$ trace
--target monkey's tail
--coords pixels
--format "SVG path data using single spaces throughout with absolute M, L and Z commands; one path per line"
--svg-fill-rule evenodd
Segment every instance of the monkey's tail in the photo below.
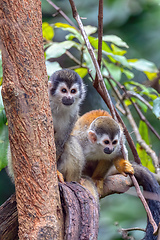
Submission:
M 144 192 L 146 195 L 147 201 L 153 217 L 158 227 L 160 220 L 160 187 L 157 181 L 152 173 L 146 168 L 141 165 L 134 163 L 133 162 L 133 166 L 135 171 L 135 176 L 140 186 L 141 185 L 143 188 Z M 158 240 L 158 236 L 153 235 L 153 228 L 151 224 L 147 218 L 146 234 L 143 240 Z

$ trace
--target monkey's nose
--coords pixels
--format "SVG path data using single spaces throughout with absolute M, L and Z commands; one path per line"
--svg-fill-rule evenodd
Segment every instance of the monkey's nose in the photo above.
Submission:
M 105 148 L 104 149 L 104 153 L 109 154 L 111 154 L 114 150 L 114 148 L 111 149 L 107 147 Z
M 69 97 L 63 97 L 62 99 L 62 103 L 65 105 L 72 105 L 74 103 L 74 99 Z

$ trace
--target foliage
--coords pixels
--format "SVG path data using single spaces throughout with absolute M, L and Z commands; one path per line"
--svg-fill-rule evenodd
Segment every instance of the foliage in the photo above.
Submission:
M 1 93 L 0 96 L 0 154 L 1 152 L 0 157 L 0 172 L 5 166 L 6 168 L 7 162 L 7 156 L 6 158 L 7 149 L 9 141 L 8 140 L 8 132 L 7 121 L 4 108 Z M 1 86 L 0 88 L 0 93 L 1 91 Z
M 152 163 L 152 161 L 151 157 L 147 155 L 146 151 L 140 146 L 141 145 L 137 143 L 137 148 L 138 154 L 141 160 L 143 166 L 144 166 L 151 170 L 149 171 L 155 172 L 155 169 Z M 141 135 L 143 140 L 145 140 L 145 141 L 149 146 L 150 142 L 149 138 L 148 129 L 146 123 L 142 121 L 140 121 L 139 126 L 139 131 Z
M 160 117 L 159 108 L 156 106 L 159 106 L 159 99 L 160 95 L 155 89 L 145 86 L 143 83 L 137 82 L 134 76 L 135 70 L 142 72 L 146 77 L 150 81 L 158 77 L 159 72 L 157 68 L 154 63 L 144 59 L 127 59 L 127 51 L 129 48 L 128 44 L 119 37 L 114 35 L 104 35 L 102 43 L 102 63 L 101 68 L 102 72 L 107 88 L 111 89 L 110 82 L 109 84 L 108 79 L 110 79 L 113 86 L 117 86 L 116 82 L 123 83 L 127 90 L 137 94 L 137 97 L 132 96 L 131 99 L 126 99 L 124 103 L 128 106 L 132 106 L 132 101 L 145 113 L 151 110 L 154 115 L 158 118 Z M 65 54 L 71 58 L 76 63 L 71 66 L 83 79 L 89 72 L 89 76 L 91 80 L 95 78 L 96 72 L 91 58 L 81 34 L 76 28 L 68 24 L 59 22 L 54 24 L 54 30 L 59 29 L 65 33 L 65 41 L 60 42 L 49 41 L 46 45 L 46 51 L 45 51 L 47 70 L 49 76 L 53 70 L 58 70 L 62 67 L 60 65 L 57 61 L 57 58 Z M 96 56 L 98 51 L 98 38 L 92 35 L 97 33 L 97 28 L 89 25 L 84 27 L 87 34 L 90 42 L 95 52 Z M 145 150 L 140 148 L 142 147 L 137 143 L 137 150 L 140 155 L 143 164 L 148 167 L 151 171 L 155 172 L 152 162 L 151 157 L 147 155 Z M 143 129 L 140 119 L 139 122 L 140 126 L 139 129 L 142 139 L 144 139 L 149 146 L 150 144 L 149 140 L 148 126 L 143 123 Z M 55 59 L 55 61 L 50 62 L 51 59 Z M 144 135 L 145 131 L 147 131 L 147 135 Z M 144 98 L 147 101 L 143 101 Z
M 3 73 L 2 64 L 2 59 L 1 50 L 0 52 L 0 85 L 1 87 L 3 77 Z

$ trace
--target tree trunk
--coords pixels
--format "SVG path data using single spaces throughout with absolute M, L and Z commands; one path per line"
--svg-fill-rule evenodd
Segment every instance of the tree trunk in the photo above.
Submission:
M 58 184 L 56 172 L 56 166 L 55 149 L 53 131 L 53 124 L 49 105 L 47 76 L 46 71 L 44 57 L 42 33 L 41 27 L 42 21 L 40 0 L 0 0 L 0 18 L 1 20 L 0 35 L 2 42 L 3 72 L 3 89 L 2 94 L 8 122 L 10 143 L 12 155 L 15 178 L 16 197 L 18 213 L 19 231 L 19 239 L 63 239 L 63 221 L 62 212 L 59 195 Z

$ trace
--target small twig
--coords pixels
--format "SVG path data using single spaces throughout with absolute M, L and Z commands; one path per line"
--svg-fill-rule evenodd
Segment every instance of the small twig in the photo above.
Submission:
M 102 52 L 102 45 L 103 29 L 103 0 L 99 0 L 99 7 L 98 22 L 98 63 L 100 68 L 101 68 Z M 95 89 L 98 85 L 98 80 L 97 73 L 95 79 L 94 84 Z
M 149 122 L 140 110 L 135 102 L 133 102 L 131 98 L 129 98 L 132 103 L 132 104 L 136 110 L 140 118 L 143 122 L 145 122 L 149 129 L 153 132 L 156 137 L 160 140 L 160 136 L 157 132 Z
M 62 16 L 62 18 L 63 16 L 65 20 L 72 26 L 78 30 L 76 25 L 69 19 L 71 18 L 68 18 L 68 16 L 55 4 L 50 0 L 47 0 L 47 2 L 55 8 L 57 12 L 61 14 Z
M 99 67 L 101 66 L 102 54 L 102 45 L 103 29 L 103 0 L 99 0 L 99 7 L 98 22 L 98 61 Z
M 104 75 L 105 79 L 106 78 L 110 85 L 116 97 L 122 105 L 124 110 L 124 113 L 122 114 L 126 115 L 126 107 L 123 100 L 121 95 L 117 88 L 114 87 L 111 81 L 111 79 Z
M 73 0 L 69 0 L 70 2 L 70 3 L 72 10 L 73 16 L 77 22 L 80 29 L 82 35 L 86 44 L 88 50 L 90 54 L 94 65 L 96 69 L 99 80 L 99 81 L 103 81 L 103 79 L 99 66 L 97 61 L 92 47 L 89 41 L 86 33 L 83 26 L 80 16 L 79 16 L 75 5 Z
M 132 231 L 141 231 L 145 232 L 145 229 L 137 227 L 131 228 L 125 228 L 127 229 L 119 227 L 118 230 L 118 231 L 122 236 L 123 239 L 129 240 L 133 240 L 136 239 L 132 236 L 128 236 L 128 233 Z M 118 224 L 115 225 L 118 226 Z
M 81 63 L 82 65 L 83 59 L 84 46 L 82 46 L 81 49 L 81 61 L 80 59 Z
M 72 60 L 77 64 L 81 66 L 82 68 L 82 65 L 80 61 L 78 59 L 73 56 L 75 55 L 72 55 L 67 49 L 65 53 L 71 60 Z
M 132 227 L 134 228 L 127 228 L 125 229 L 123 228 L 120 230 L 124 231 L 128 231 L 126 232 L 132 231 L 136 231 L 134 230 L 138 231 L 142 231 L 145 232 L 145 229 L 137 227 Z
M 136 190 L 137 194 L 137 195 L 140 199 L 147 213 L 149 220 L 152 225 L 154 230 L 153 234 L 156 234 L 158 230 L 158 227 L 156 223 L 153 218 L 152 214 L 144 197 L 141 192 L 140 188 L 136 179 L 134 175 L 130 175 L 130 177 L 132 180 Z
M 130 96 L 132 96 L 138 99 L 142 102 L 151 110 L 154 108 L 150 105 L 150 103 L 145 100 L 141 95 L 135 92 L 129 91 L 127 91 L 127 94 Z

